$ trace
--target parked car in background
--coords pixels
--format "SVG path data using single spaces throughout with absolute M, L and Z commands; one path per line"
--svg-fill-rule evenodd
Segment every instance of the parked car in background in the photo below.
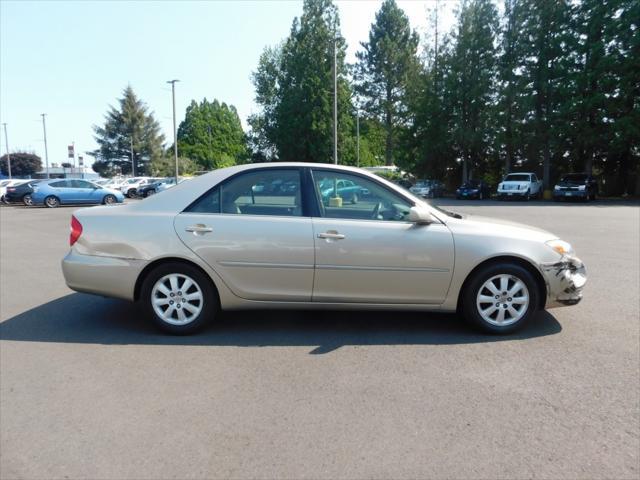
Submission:
M 8 187 L 14 187 L 21 184 L 25 183 L 29 180 L 17 179 L 6 179 L 1 181 L 0 182 L 0 201 L 4 202 L 4 196 Z
M 221 309 L 328 309 L 417 310 L 460 313 L 475 325 L 491 333 L 510 334 L 530 321 L 542 321 L 535 313 L 541 309 L 579 303 L 586 280 L 586 270 L 570 245 L 551 233 L 519 224 L 448 212 L 432 206 L 398 186 L 360 169 L 333 164 L 281 163 L 243 165 L 219 169 L 147 199 L 116 208 L 98 207 L 77 210 L 71 218 L 70 250 L 61 264 L 66 282 L 73 290 L 140 302 L 148 317 L 167 333 L 190 334 L 215 319 Z M 325 186 L 346 182 L 370 193 L 356 204 L 323 201 Z M 276 180 L 295 183 L 296 193 L 278 196 L 253 191 L 254 185 L 268 184 Z
M 490 198 L 490 187 L 485 181 L 472 179 L 465 182 L 456 190 L 456 197 L 459 199 L 477 199 L 481 200 Z
M 324 181 L 319 185 L 321 197 L 324 204 L 329 205 L 331 198 L 340 197 L 344 202 L 349 202 L 356 205 L 360 199 L 368 194 L 368 191 L 359 185 L 348 179 L 339 179 L 335 181 L 330 180 Z M 297 192 L 297 185 L 296 188 L 292 190 L 292 193 Z
M 445 191 L 444 185 L 441 181 L 434 180 L 420 179 L 422 180 L 417 180 L 415 184 L 410 188 L 410 192 L 421 197 L 426 198 L 432 198 L 441 197 Z
M 559 182 L 555 185 L 553 195 L 554 200 L 559 201 L 565 199 L 571 199 L 576 198 L 586 201 L 595 200 L 598 192 L 598 185 L 596 179 L 591 175 L 584 173 L 573 173 L 562 176 Z
M 61 205 L 76 204 L 103 204 L 107 205 L 117 203 L 122 203 L 124 199 L 123 194 L 116 190 L 106 188 L 86 180 L 78 179 L 53 179 L 39 182 L 35 187 L 31 197 L 34 205 L 43 205 L 50 208 L 54 208 Z
M 32 200 L 33 186 L 39 183 L 41 180 L 27 180 L 29 181 L 12 186 L 7 186 L 4 198 L 5 203 L 21 203 L 27 206 L 32 205 Z
M 126 197 L 131 198 L 135 196 L 138 188 L 142 186 L 147 185 L 154 182 L 158 180 L 158 179 L 147 177 L 135 177 L 128 179 L 122 183 L 119 189 Z
M 533 198 L 540 198 L 542 195 L 542 181 L 539 181 L 535 173 L 509 173 L 499 184 L 497 190 L 498 199 L 513 198 L 518 198 L 526 200 L 529 200 Z

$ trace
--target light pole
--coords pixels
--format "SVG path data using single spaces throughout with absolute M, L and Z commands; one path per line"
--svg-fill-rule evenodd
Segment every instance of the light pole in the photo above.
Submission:
M 334 138 L 333 153 L 334 164 L 338 164 L 337 141 L 337 76 L 337 38 L 335 30 L 334 32 L 334 48 L 333 71 L 334 97 L 334 105 L 333 112 L 334 120 L 333 124 L 334 130 L 333 134 Z
M 166 82 L 172 84 L 172 94 L 173 116 L 173 122 L 174 144 L 174 148 L 175 170 L 175 178 L 176 186 L 178 183 L 178 173 L 179 175 L 178 166 L 178 153 L 177 138 L 176 119 L 175 96 L 175 83 L 179 81 L 178 79 L 174 79 Z
M 49 165 L 48 154 L 47 140 L 46 129 L 46 125 L 45 118 L 46 114 L 42 112 L 41 116 L 42 116 L 43 129 L 44 143 L 45 152 L 46 172 L 46 178 L 49 179 L 50 177 Z
M 9 150 L 7 132 L 7 124 L 3 123 L 4 130 L 5 136 L 5 143 L 7 154 L 7 164 L 8 168 L 7 168 L 9 179 L 13 178 L 12 177 L 11 170 L 11 160 Z
M 359 107 L 356 111 L 356 124 L 357 144 L 357 166 L 359 169 L 360 159 L 360 138 L 359 111 Z
M 132 177 L 135 177 L 135 163 L 134 159 L 133 140 L 133 131 L 130 138 L 130 150 L 132 169 Z

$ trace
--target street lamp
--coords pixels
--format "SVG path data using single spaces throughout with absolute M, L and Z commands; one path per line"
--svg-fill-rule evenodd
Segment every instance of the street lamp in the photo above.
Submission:
M 174 144 L 174 148 L 175 170 L 175 178 L 176 186 L 178 183 L 178 154 L 177 139 L 176 120 L 175 97 L 175 83 L 180 81 L 178 79 L 174 79 L 166 82 L 172 84 L 172 93 L 173 115 L 173 122 Z
M 49 179 L 50 177 L 49 165 L 48 154 L 47 142 L 46 127 L 45 116 L 47 115 L 44 113 L 41 114 L 42 118 L 43 127 L 44 145 L 45 150 L 46 172 L 46 178 Z
M 334 120 L 333 125 L 334 129 L 333 136 L 334 136 L 333 155 L 334 164 L 338 164 L 337 141 L 338 141 L 337 136 L 337 38 L 336 31 L 334 28 L 334 48 L 333 71 L 334 101 L 333 112 Z
M 13 178 L 12 177 L 11 170 L 11 160 L 9 150 L 7 132 L 7 124 L 3 122 L 5 137 L 5 143 L 7 154 L 7 163 L 8 169 L 7 167 L 9 179 Z

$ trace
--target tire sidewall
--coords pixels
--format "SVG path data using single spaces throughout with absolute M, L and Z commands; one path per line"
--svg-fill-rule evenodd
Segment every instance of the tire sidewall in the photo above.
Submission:
M 476 273 L 470 280 L 463 293 L 463 300 L 462 307 L 465 318 L 477 327 L 485 332 L 495 334 L 506 334 L 514 332 L 522 328 L 536 313 L 538 308 L 540 295 L 537 283 L 531 273 L 525 268 L 517 264 L 505 263 L 499 263 L 490 265 Z M 500 274 L 508 274 L 516 277 L 523 281 L 528 290 L 530 299 L 527 311 L 523 317 L 515 323 L 505 326 L 499 326 L 488 323 L 482 318 L 477 309 L 476 299 L 478 291 L 485 282 L 490 278 Z
M 103 200 L 103 204 L 108 205 L 117 203 L 117 199 L 114 195 L 110 194 L 107 195 L 106 194 Z M 107 200 L 109 199 L 112 199 L 112 201 Z
M 214 318 L 219 309 L 219 302 L 217 293 L 210 279 L 196 267 L 184 263 L 176 262 L 172 262 L 160 265 L 151 271 L 146 277 L 142 285 L 140 299 L 143 307 L 147 315 L 159 329 L 167 333 L 178 335 L 185 335 L 193 333 L 200 330 Z M 151 295 L 153 287 L 159 279 L 167 275 L 176 273 L 183 274 L 189 277 L 198 284 L 203 294 L 204 304 L 199 316 L 187 325 L 174 325 L 166 322 L 158 316 L 153 308 Z
M 59 206 L 60 204 L 59 198 L 58 200 L 56 196 L 50 195 L 44 199 L 44 205 L 49 208 L 55 208 Z M 49 204 L 49 200 L 51 200 L 51 199 L 55 200 L 55 203 L 53 205 Z

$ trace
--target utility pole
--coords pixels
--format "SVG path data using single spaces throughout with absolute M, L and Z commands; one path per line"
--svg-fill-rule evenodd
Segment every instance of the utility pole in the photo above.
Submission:
M 176 119 L 175 96 L 175 83 L 179 81 L 178 79 L 174 79 L 166 82 L 172 84 L 172 93 L 173 115 L 173 122 L 174 144 L 175 171 L 175 178 L 176 186 L 178 183 L 178 177 L 179 173 L 178 168 L 178 153 L 177 138 Z
M 333 64 L 334 98 L 334 120 L 333 124 L 334 130 L 334 146 L 333 152 L 334 164 L 338 164 L 337 141 L 338 141 L 337 136 L 337 41 L 336 30 L 334 30 L 334 60 Z
M 134 159 L 133 140 L 133 131 L 130 137 L 130 150 L 132 169 L 132 177 L 135 177 L 135 163 Z
M 47 140 L 46 129 L 46 124 L 45 119 L 46 115 L 47 114 L 43 113 L 41 114 L 42 118 L 43 125 L 44 145 L 45 151 L 46 173 L 46 178 L 49 179 L 50 177 L 49 165 L 48 154 Z
M 356 123 L 357 143 L 357 167 L 359 167 L 360 163 L 360 138 L 359 111 L 359 107 L 356 112 Z
M 13 178 L 12 177 L 11 168 L 11 160 L 9 150 L 7 132 L 7 124 L 3 122 L 5 137 L 5 143 L 7 154 L 7 167 L 9 179 Z

